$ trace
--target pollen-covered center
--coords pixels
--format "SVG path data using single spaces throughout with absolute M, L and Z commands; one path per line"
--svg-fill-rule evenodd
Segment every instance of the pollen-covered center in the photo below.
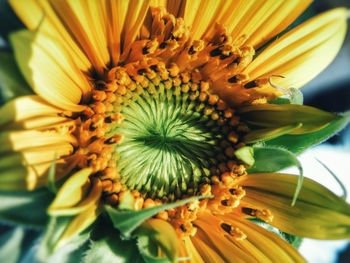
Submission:
M 238 146 L 238 119 L 233 115 L 234 111 L 228 107 L 217 95 L 210 94 L 208 82 L 194 82 L 188 77 L 175 76 L 166 80 L 147 81 L 147 85 L 136 85 L 129 95 L 125 94 L 120 106 L 116 108 L 117 113 L 121 115 L 123 120 L 114 126 L 109 133 L 122 135 L 123 139 L 115 148 L 116 164 L 120 177 L 121 183 L 131 190 L 137 190 L 149 197 L 166 197 L 170 199 L 178 198 L 186 194 L 192 195 L 198 193 L 201 184 L 209 182 L 211 176 L 227 171 L 236 164 L 235 159 L 235 150 Z

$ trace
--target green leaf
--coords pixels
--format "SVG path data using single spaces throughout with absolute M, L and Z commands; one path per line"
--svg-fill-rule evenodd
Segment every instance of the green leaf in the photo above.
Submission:
M 319 144 L 323 142 L 331 137 L 343 129 L 349 123 L 350 119 L 350 112 L 346 112 L 348 113 L 338 115 L 336 119 L 334 120 L 327 126 L 318 131 L 311 133 L 300 135 L 284 135 L 266 142 L 265 144 L 268 146 L 275 146 L 282 147 L 296 154 L 299 154 L 307 149 L 311 147 Z
M 290 94 L 290 104 L 304 105 L 303 104 L 303 102 L 304 100 L 302 92 L 298 89 L 294 88 L 290 88 L 289 90 Z
M 275 128 L 271 128 L 259 129 L 251 131 L 246 135 L 245 135 L 243 139 L 245 143 L 254 143 L 263 141 L 267 141 L 273 139 L 282 135 L 290 133 L 295 130 L 300 128 L 303 125 L 300 123 L 295 123 L 297 124 L 293 124 L 279 127 Z
M 110 206 L 104 206 L 113 223 L 114 227 L 120 230 L 123 235 L 127 238 L 130 238 L 131 233 L 146 220 L 152 217 L 158 213 L 162 211 L 184 205 L 190 202 L 194 202 L 205 197 L 193 197 L 185 199 L 179 201 L 150 208 L 144 209 L 138 211 L 128 210 L 122 210 L 116 209 Z
M 152 243 L 152 239 L 147 236 L 142 236 L 137 239 L 137 245 L 140 252 L 142 256 L 144 261 L 147 263 L 169 263 L 169 259 L 165 257 L 163 258 L 157 257 L 153 255 L 157 253 L 157 249 L 159 249 Z
M 21 247 L 24 237 L 24 230 L 21 228 L 15 228 L 5 232 L 5 233 L 0 236 L 0 262 L 13 263 L 14 263 L 18 262 L 20 257 L 22 253 L 22 245 Z
M 280 148 L 266 146 L 253 147 L 254 153 L 255 163 L 252 168 L 247 169 L 248 173 L 273 173 L 292 166 L 296 166 L 299 171 L 299 177 L 295 192 L 293 198 L 292 202 L 292 206 L 294 206 L 301 189 L 303 181 L 304 176 L 303 175 L 303 169 L 301 164 L 295 155 L 287 150 Z
M 104 218 L 101 217 L 101 220 L 98 221 L 95 228 L 93 230 L 91 236 L 91 240 L 89 243 L 89 247 L 84 256 L 83 261 L 85 263 L 93 263 L 98 262 L 102 263 L 109 262 L 114 262 L 123 263 L 134 262 L 132 263 L 142 262 L 142 259 L 138 251 L 135 240 L 122 240 L 120 237 L 120 232 L 113 228 L 113 226 L 109 219 L 108 221 Z
M 291 104 L 291 102 L 289 98 L 281 97 L 277 97 L 279 98 L 276 98 L 268 102 L 268 103 L 273 104 Z
M 302 242 L 303 238 L 296 236 L 280 231 L 279 232 L 281 237 L 284 239 L 294 247 L 298 249 L 300 246 Z
M 262 104 L 260 105 L 252 105 L 243 107 L 239 109 L 239 114 L 242 120 L 253 127 L 266 128 L 274 128 L 301 123 L 303 125 L 296 129 L 291 131 L 290 134 L 301 134 L 313 132 L 321 129 L 326 126 L 335 119 L 337 116 L 333 114 L 313 107 L 293 104 Z
M 253 165 L 255 160 L 254 159 L 254 152 L 253 148 L 248 146 L 244 146 L 235 151 L 234 153 L 237 158 L 247 164 L 251 166 Z
M 303 105 L 303 101 L 304 101 L 302 92 L 299 89 L 291 88 L 287 90 L 289 94 L 289 98 L 283 97 L 278 97 L 268 102 L 271 104 L 292 104 Z
M 16 64 L 13 54 L 4 52 L 0 52 L 0 96 L 4 102 L 19 96 L 28 95 L 33 94 L 33 93 L 21 74 Z
M 124 210 L 132 210 L 134 206 L 135 200 L 133 196 L 130 191 L 126 191 L 122 197 L 119 203 L 118 209 Z
M 68 263 L 79 262 L 87 248 L 88 240 L 90 234 L 89 231 L 84 232 L 77 236 L 71 239 L 68 243 L 63 246 L 56 249 L 56 244 L 60 237 L 72 218 L 70 217 L 51 217 L 44 236 L 41 242 L 37 252 L 37 258 L 39 262 L 52 263 L 59 262 L 64 263 Z
M 25 226 L 38 227 L 43 227 L 46 225 L 48 217 L 47 216 L 46 210 L 48 206 L 53 198 L 52 194 L 45 189 L 42 189 L 31 192 L 0 192 L 0 221 L 12 224 L 17 224 Z
M 147 263 L 151 258 L 161 260 L 165 258 L 172 262 L 176 261 L 177 253 L 178 255 L 179 244 L 178 237 L 175 230 L 172 225 L 168 222 L 160 219 L 150 219 L 144 223 L 134 231 L 133 235 L 138 237 L 138 244 L 141 254 L 144 258 Z M 158 251 L 159 247 L 161 249 L 165 256 L 161 257 L 158 256 Z

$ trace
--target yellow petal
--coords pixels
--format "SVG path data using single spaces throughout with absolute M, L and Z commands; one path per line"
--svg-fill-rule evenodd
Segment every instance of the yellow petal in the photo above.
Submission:
M 242 200 L 242 205 L 256 209 L 269 209 L 273 216 L 272 225 L 285 232 L 299 236 L 323 239 L 342 239 L 350 237 L 350 205 L 345 202 L 342 198 L 338 197 L 321 185 L 305 177 L 302 187 L 295 205 L 291 207 L 291 204 L 298 181 L 298 176 L 283 174 L 251 174 L 242 178 L 239 183 L 246 190 L 246 195 Z
M 275 234 L 247 220 L 240 220 L 233 215 L 228 215 L 221 217 L 221 218 L 235 227 L 237 227 L 247 235 L 247 238 L 244 240 L 238 241 L 231 237 L 228 238 L 248 253 L 252 254 L 256 258 L 258 262 L 264 262 L 268 261 L 273 262 L 305 262 L 301 255 L 297 252 L 298 251 L 281 238 Z
M 246 35 L 247 39 L 243 44 L 250 45 L 256 47 L 260 46 L 267 41 L 279 33 L 283 30 L 289 25 L 311 4 L 312 0 L 277 1 L 273 0 L 269 0 L 267 1 L 254 1 L 263 3 L 263 5 L 252 14 L 248 14 L 244 15 L 249 19 L 240 27 L 236 27 L 232 34 L 233 36 L 237 36 Z
M 18 16 L 30 31 L 36 31 L 40 27 L 41 32 L 50 36 L 63 46 L 69 53 L 71 57 L 82 71 L 87 72 L 91 68 L 91 64 L 81 49 L 67 30 L 64 24 L 60 20 L 55 12 L 52 7 L 47 0 L 29 0 L 25 1 L 19 0 L 9 0 L 10 5 Z
M 28 190 L 30 191 L 38 188 L 43 186 L 47 184 L 47 176 L 52 162 L 48 162 L 44 163 L 24 166 L 19 164 L 17 166 L 13 166 L 7 167 L 2 170 L 0 177 L 0 189 L 8 191 L 21 190 Z M 62 159 L 58 162 L 62 163 Z
M 212 25 L 220 12 L 222 12 L 222 9 L 225 5 L 228 6 L 227 2 L 231 2 L 229 1 L 220 0 L 214 1 L 209 1 L 195 0 L 193 1 L 186 1 L 186 5 L 184 8 L 184 19 L 187 25 L 191 26 L 191 30 L 192 34 L 191 35 L 193 39 L 200 39 L 210 25 Z
M 136 38 L 139 34 L 140 30 L 149 8 L 150 0 L 141 1 L 135 0 L 130 0 L 125 18 L 123 25 L 122 41 L 123 45 L 123 55 L 122 59 L 127 56 L 129 51 L 130 45 L 134 42 Z M 122 9 L 124 13 L 125 9 Z
M 278 39 L 264 50 L 244 71 L 252 79 L 264 77 L 269 77 L 273 75 L 280 75 L 286 78 L 276 78 L 276 84 L 285 88 L 293 87 L 298 88 L 304 85 L 322 71 L 326 66 L 330 64 L 338 52 L 344 40 L 346 29 L 346 24 L 347 10 L 343 8 L 338 8 L 319 15 L 311 19 L 297 27 Z
M 184 249 L 184 252 L 180 255 L 183 257 L 189 260 L 187 261 L 189 262 L 193 262 L 204 263 L 202 256 L 203 253 L 196 249 L 193 242 L 190 237 L 184 237 L 182 242 L 180 243 L 181 249 Z M 214 262 L 218 262 L 220 263 L 220 261 L 211 261 Z
M 75 217 L 72 220 L 64 231 L 62 235 L 59 239 L 56 245 L 56 249 L 63 246 L 65 244 L 72 238 L 82 232 L 92 224 L 97 218 L 102 211 L 99 200 L 96 201 L 96 202 L 92 204 L 89 208 L 85 210 L 81 213 Z
M 29 119 L 14 123 L 11 124 L 6 126 L 7 130 L 28 130 L 32 129 L 43 130 L 52 129 L 56 128 L 71 127 L 75 124 L 75 120 L 69 119 L 69 118 L 54 116 L 43 116 L 45 117 L 40 117 Z
M 228 262 L 233 258 L 238 261 L 247 262 L 305 262 L 303 259 L 293 247 L 274 234 L 244 219 L 238 217 L 234 214 L 220 215 L 215 216 L 209 213 L 203 213 L 195 222 L 201 230 L 199 232 L 199 237 L 195 236 L 195 239 L 200 239 L 213 248 L 216 248 L 217 253 L 223 256 Z M 225 231 L 222 225 L 234 228 L 236 232 L 242 234 L 232 235 Z M 210 244 L 207 239 L 209 237 L 212 243 Z M 232 254 L 234 249 L 236 251 L 236 255 Z
M 88 93 L 91 88 L 86 78 L 70 58 L 66 51 L 52 39 L 40 33 L 33 33 L 23 30 L 18 32 L 11 34 L 10 39 L 13 45 L 16 59 L 22 72 L 26 79 L 31 85 L 35 92 L 50 103 L 62 109 L 72 111 L 81 111 L 86 107 L 78 105 L 84 97 L 88 96 Z
M 102 192 L 102 184 L 100 180 L 95 180 L 97 181 L 93 182 L 92 188 L 85 198 L 75 206 L 61 207 L 55 207 L 51 205 L 48 210 L 48 213 L 52 216 L 66 216 L 75 215 L 81 213 L 89 207 L 98 200 L 100 199 Z
M 193 262 L 214 262 L 223 263 L 225 262 L 223 258 L 209 246 L 199 238 L 195 236 L 195 237 L 192 238 L 193 244 L 195 248 L 198 252 L 196 252 L 200 254 L 201 258 L 202 259 L 198 260 L 196 258 L 192 258 L 194 259 Z
M 76 205 L 84 199 L 87 189 L 89 185 L 89 177 L 93 171 L 89 168 L 85 168 L 74 174 L 67 179 L 67 180 L 59 190 L 54 200 L 51 204 L 48 210 L 49 212 L 53 211 L 67 208 L 72 207 Z
M 61 110 L 47 103 L 43 99 L 35 95 L 30 96 L 26 96 L 20 97 L 10 101 L 0 108 L 0 116 L 1 114 L 0 123 L 0 127 L 10 122 L 16 122 L 20 121 L 34 117 L 39 116 L 55 114 L 62 112 Z
M 19 153 L 14 153 L 4 156 L 0 157 L 0 171 L 6 168 L 20 166 L 20 165 L 27 166 L 44 163 L 49 162 L 47 163 L 52 163 L 52 161 L 59 158 L 63 156 L 67 156 L 73 152 L 73 148 L 71 144 L 67 143 L 54 144 L 56 145 L 45 146 L 45 148 L 37 148 L 25 150 Z
M 73 37 L 81 47 L 98 73 L 103 74 L 103 71 L 109 61 L 109 55 L 107 45 L 106 31 L 107 27 L 105 23 L 106 21 L 105 15 L 101 1 L 97 0 L 86 1 L 84 0 L 69 1 L 63 0 L 61 1 L 50 1 L 50 3 L 61 20 L 74 37 Z
M 226 262 L 230 262 L 234 258 L 236 262 L 254 262 L 255 259 L 249 254 L 235 245 L 235 244 L 226 238 L 220 226 L 221 220 L 217 217 L 207 214 L 201 214 L 201 216 L 194 222 L 198 229 L 195 238 L 200 239 Z
M 31 149 L 33 148 L 46 146 L 59 143 L 70 143 L 74 145 L 76 144 L 76 139 L 71 135 L 67 134 L 63 134 L 52 131 L 41 132 L 39 131 L 15 131 L 13 132 L 4 132 L 0 133 L 0 154 L 16 151 L 21 151 L 27 149 Z M 35 138 L 35 140 L 32 139 Z
M 115 66 L 118 65 L 121 49 L 121 36 L 123 29 L 123 27 L 128 6 L 128 1 L 106 1 L 106 10 L 108 22 L 107 37 L 109 53 L 110 53 L 112 61 Z

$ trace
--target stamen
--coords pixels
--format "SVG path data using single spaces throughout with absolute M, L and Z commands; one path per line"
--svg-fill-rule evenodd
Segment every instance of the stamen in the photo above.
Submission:
M 240 229 L 229 224 L 223 223 L 220 225 L 223 230 L 228 234 L 234 238 L 235 240 L 240 241 L 246 239 L 247 237 Z

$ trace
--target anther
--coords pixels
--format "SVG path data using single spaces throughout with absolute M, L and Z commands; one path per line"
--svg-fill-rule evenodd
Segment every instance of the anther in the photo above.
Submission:
M 115 135 L 111 137 L 104 141 L 105 144 L 115 144 L 121 142 L 121 141 L 123 137 L 124 136 L 117 134 L 119 135 Z
M 210 56 L 213 57 L 221 55 L 221 51 L 220 47 L 214 49 L 210 52 Z
M 242 209 L 241 209 L 243 213 L 250 216 L 254 216 L 255 218 L 257 210 L 252 208 L 246 207 L 242 207 Z
M 254 81 L 256 80 L 249 82 L 244 85 L 244 88 L 248 89 L 257 87 L 258 86 L 256 81 Z

